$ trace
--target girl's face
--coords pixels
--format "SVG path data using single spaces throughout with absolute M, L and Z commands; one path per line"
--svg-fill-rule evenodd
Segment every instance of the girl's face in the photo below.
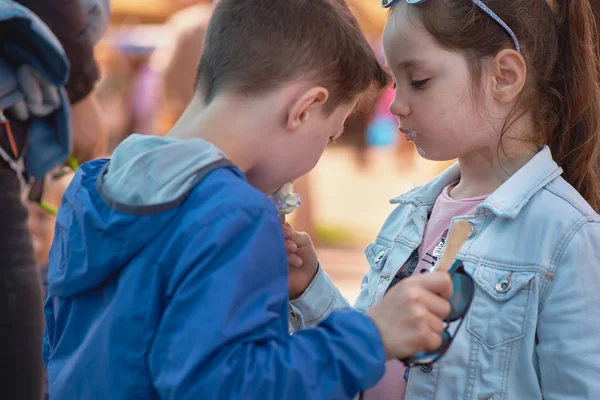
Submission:
M 406 135 L 408 140 L 413 141 L 421 155 L 430 160 L 445 161 L 467 156 L 471 153 L 496 149 L 500 138 L 500 133 L 504 119 L 500 116 L 496 117 L 491 99 L 486 90 L 486 83 L 491 78 L 484 65 L 481 80 L 481 91 L 475 100 L 473 93 L 473 84 L 466 57 L 461 53 L 442 48 L 422 25 L 417 7 L 404 4 L 397 7 L 389 18 L 384 31 L 383 40 L 386 62 L 392 73 L 396 86 L 395 98 L 390 106 L 391 113 L 397 117 L 401 131 Z

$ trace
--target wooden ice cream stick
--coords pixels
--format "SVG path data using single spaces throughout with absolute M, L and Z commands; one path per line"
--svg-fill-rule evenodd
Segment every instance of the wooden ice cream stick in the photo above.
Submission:
M 436 268 L 436 271 L 444 272 L 448 272 L 462 246 L 469 237 L 471 233 L 471 226 L 467 221 L 461 220 L 456 222 L 455 222 L 447 238 L 443 255 Z

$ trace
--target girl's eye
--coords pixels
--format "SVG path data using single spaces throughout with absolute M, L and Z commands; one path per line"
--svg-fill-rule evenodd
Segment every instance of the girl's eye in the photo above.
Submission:
M 431 79 L 426 79 L 422 80 L 415 80 L 411 81 L 411 86 L 412 86 L 417 89 L 420 89 L 424 87 L 424 85 Z

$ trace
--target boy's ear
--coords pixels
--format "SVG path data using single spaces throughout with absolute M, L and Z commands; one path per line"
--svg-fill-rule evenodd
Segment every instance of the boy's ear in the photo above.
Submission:
M 298 129 L 308 118 L 311 112 L 316 110 L 315 106 L 321 105 L 325 104 L 329 97 L 329 93 L 327 89 L 323 87 L 313 87 L 308 90 L 301 93 L 292 103 L 288 113 L 286 128 L 291 131 Z
M 492 86 L 491 88 L 494 99 L 504 104 L 513 102 L 521 92 L 526 82 L 527 72 L 527 66 L 521 54 L 511 49 L 507 49 L 498 53 L 491 62 L 492 79 Z

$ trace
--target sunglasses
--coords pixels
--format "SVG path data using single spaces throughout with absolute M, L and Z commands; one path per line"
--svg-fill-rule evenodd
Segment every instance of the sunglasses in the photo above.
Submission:
M 421 365 L 430 364 L 440 359 L 448 350 L 456 334 L 459 330 L 471 305 L 475 291 L 475 285 L 473 279 L 465 270 L 461 260 L 455 260 L 448 272 L 451 276 L 453 284 L 453 294 L 449 300 L 451 307 L 451 312 L 444 321 L 446 324 L 444 332 L 442 334 L 442 345 L 436 350 L 432 352 L 422 351 L 408 358 L 400 359 L 407 367 L 413 367 L 417 365 Z M 450 324 L 458 322 L 458 324 L 451 334 L 450 330 Z
M 43 210 L 54 216 L 58 215 L 58 209 L 43 200 L 44 184 L 44 178 L 39 179 L 35 179 L 30 188 L 28 195 L 28 200 L 39 205 Z M 59 179 L 67 174 L 69 169 L 76 172 L 80 165 L 72 155 L 67 161 L 66 165 L 62 168 L 57 173 L 52 175 L 53 180 Z
M 515 50 L 520 53 L 521 51 L 520 45 L 518 40 L 516 36 L 510 27 L 496 14 L 480 0 L 471 0 L 476 5 L 483 11 L 496 21 L 508 34 L 511 38 L 514 44 Z M 382 0 L 382 8 L 389 8 L 401 0 Z M 406 3 L 414 5 L 423 3 L 427 0 L 403 0 L 407 2 Z

